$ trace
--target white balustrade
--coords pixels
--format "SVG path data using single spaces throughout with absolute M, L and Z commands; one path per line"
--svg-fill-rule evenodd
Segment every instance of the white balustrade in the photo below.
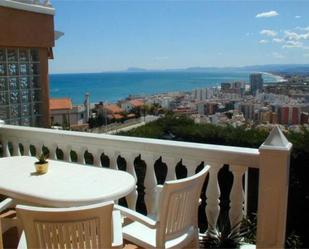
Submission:
M 132 153 L 125 152 L 120 154 L 126 159 L 126 168 L 127 172 L 131 174 L 137 182 L 137 176 L 135 171 L 134 162 L 138 154 L 134 153 L 136 154 Z M 128 205 L 129 208 L 135 210 L 138 196 L 137 187 L 126 197 L 126 198 Z
M 155 208 L 156 198 L 156 190 L 157 182 L 155 173 L 154 168 L 154 164 L 157 159 L 154 155 L 150 154 L 146 153 L 148 154 L 142 155 L 142 160 L 145 161 L 146 165 L 146 173 L 144 182 L 145 190 L 145 202 L 148 214 L 153 214 L 156 212 Z
M 93 165 L 101 166 L 101 155 L 107 156 L 109 160 L 109 167 L 118 171 L 117 159 L 119 155 L 126 160 L 126 170 L 137 179 L 134 163 L 135 158 L 140 155 L 141 159 L 146 165 L 145 179 L 143 183 L 145 188 L 145 202 L 148 214 L 156 213 L 156 204 L 158 190 L 154 164 L 160 157 L 167 166 L 166 180 L 176 180 L 176 164 L 181 161 L 186 168 L 189 176 L 195 174 L 196 168 L 203 162 L 210 165 L 209 179 L 206 191 L 206 213 L 208 225 L 207 233 L 212 236 L 218 236 L 216 227 L 220 211 L 220 187 L 218 181 L 218 174 L 223 165 L 228 165 L 233 175 L 233 183 L 230 195 L 230 209 L 229 214 L 231 225 L 235 226 L 240 222 L 244 214 L 245 204 L 243 178 L 248 168 L 256 168 L 260 169 L 259 188 L 259 206 L 257 236 L 257 247 L 277 248 L 283 246 L 286 217 L 289 163 L 289 155 L 291 147 L 279 129 L 275 130 L 259 149 L 181 142 L 162 140 L 86 133 L 5 125 L 0 125 L 0 137 L 4 156 L 20 155 L 21 154 L 30 155 L 30 145 L 35 146 L 37 154 L 42 150 L 42 146 L 46 146 L 49 150 L 51 159 L 57 159 L 56 149 L 60 149 L 63 153 L 63 160 L 71 162 L 71 149 L 77 153 L 78 163 L 85 164 L 85 155 L 86 150 L 93 155 Z M 135 190 L 125 198 L 130 208 L 135 209 L 139 192 Z M 19 144 L 23 145 L 23 151 L 19 150 Z
M 242 221 L 244 214 L 244 199 L 243 180 L 243 176 L 246 170 L 245 168 L 241 167 L 234 166 L 230 166 L 230 170 L 232 173 L 234 178 L 233 179 L 233 184 L 230 196 L 231 203 L 230 204 L 230 209 L 229 214 L 231 226 L 234 229 L 239 229 L 241 221 Z
M 218 236 L 218 232 L 216 226 L 220 211 L 220 190 L 218 180 L 218 173 L 222 165 L 218 164 L 212 164 L 210 169 L 209 172 L 209 180 L 206 192 L 207 201 L 206 212 L 208 224 L 207 235 L 211 237 L 215 237 Z

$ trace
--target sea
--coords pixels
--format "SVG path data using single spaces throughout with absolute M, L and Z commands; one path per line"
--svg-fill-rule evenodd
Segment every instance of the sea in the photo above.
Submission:
M 90 103 L 107 102 L 116 102 L 131 95 L 136 96 L 143 96 L 169 92 L 182 91 L 190 91 L 197 88 L 215 87 L 220 86 L 221 82 L 242 81 L 248 82 L 250 72 L 246 71 L 198 72 L 180 72 L 119 72 L 97 73 L 62 74 L 50 74 L 50 94 L 52 98 L 60 98 L 64 97 L 71 98 L 73 104 L 80 104 L 84 102 L 84 97 L 85 93 L 90 93 Z M 282 77 L 263 72 L 263 78 L 265 83 L 282 81 Z

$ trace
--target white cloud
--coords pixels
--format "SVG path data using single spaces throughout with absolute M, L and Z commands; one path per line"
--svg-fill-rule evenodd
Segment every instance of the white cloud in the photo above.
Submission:
M 283 48 L 302 48 L 304 47 L 302 42 L 290 40 L 291 41 L 288 41 L 285 43 L 286 44 L 281 47 Z
M 272 41 L 276 43 L 283 43 L 284 41 L 284 39 L 282 38 L 274 38 Z
M 288 40 L 296 41 L 303 40 L 309 40 L 309 32 L 301 34 L 294 32 L 293 32 L 286 30 L 285 32 L 284 30 L 285 38 Z
M 309 57 L 309 52 L 308 54 L 304 54 L 303 56 L 305 57 Z
M 271 11 L 259 13 L 256 15 L 256 18 L 266 18 L 278 16 L 280 14 L 276 11 L 273 10 Z
M 285 37 L 286 39 L 291 40 L 300 40 L 300 37 L 298 33 L 289 31 L 284 31 Z
M 302 17 L 298 15 L 295 16 L 296 19 L 300 19 Z
M 259 42 L 260 44 L 264 44 L 268 43 L 268 40 L 260 40 Z
M 278 33 L 272 30 L 265 29 L 259 32 L 261 33 L 259 34 L 268 36 L 272 37 L 275 37 L 277 34 Z
M 309 26 L 305 27 L 297 27 L 294 29 L 304 31 L 309 31 Z
M 278 59 L 282 59 L 286 57 L 285 56 L 277 52 L 274 52 L 273 51 L 272 56 Z

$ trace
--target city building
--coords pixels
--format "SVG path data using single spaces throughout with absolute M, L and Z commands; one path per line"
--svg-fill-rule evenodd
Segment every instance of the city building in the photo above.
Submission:
M 296 106 L 294 106 L 290 108 L 291 110 L 291 122 L 289 122 L 293 125 L 299 124 L 300 122 L 300 108 Z
M 50 114 L 50 123 L 53 128 L 57 128 L 61 127 L 65 129 L 76 130 L 80 131 L 84 130 L 88 128 L 87 109 L 86 105 L 73 105 L 70 98 L 49 98 Z
M 290 117 L 289 119 L 289 114 L 290 110 L 289 106 L 284 106 L 279 108 L 279 112 L 280 116 L 279 121 L 280 124 L 288 125 L 289 123 Z
M 263 81 L 262 74 L 260 73 L 253 73 L 255 74 L 250 74 L 250 90 L 252 95 L 256 95 L 257 91 L 260 92 L 263 90 Z
M 52 49 L 55 44 L 55 40 L 60 33 L 55 36 L 54 25 L 54 9 L 49 5 L 47 0 L 46 4 L 37 2 L 29 5 L 27 1 L 0 1 L 0 100 L 0 118 L 9 124 L 28 126 L 34 126 L 49 127 L 49 94 L 48 71 L 48 59 L 53 59 L 53 53 Z
M 143 106 L 144 105 L 144 101 L 141 99 L 132 99 L 134 100 L 130 100 L 121 102 L 121 109 L 125 111 L 125 112 L 129 112 L 135 108 L 139 108 Z
M 247 119 L 253 120 L 254 118 L 254 104 L 248 103 L 242 103 L 241 105 L 240 103 L 239 109 L 243 114 L 245 118 L 245 119 L 249 120 Z
M 309 122 L 309 114 L 307 112 L 303 112 L 301 113 L 300 122 L 302 124 L 308 124 Z
M 72 111 L 73 107 L 72 102 L 70 98 L 51 98 L 50 100 L 49 98 L 50 118 L 50 122 L 52 127 L 54 126 L 58 126 L 69 129 L 70 125 L 70 112 Z
M 194 89 L 191 94 L 193 100 L 200 101 L 206 100 L 212 98 L 214 95 L 214 90 L 210 88 L 202 88 L 198 89 Z

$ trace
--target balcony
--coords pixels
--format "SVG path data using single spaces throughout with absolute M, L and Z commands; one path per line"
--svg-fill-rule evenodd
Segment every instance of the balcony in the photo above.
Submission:
M 283 248 L 285 237 L 285 228 L 287 208 L 289 166 L 291 145 L 278 128 L 274 129 L 259 149 L 201 144 L 161 140 L 86 133 L 5 125 L 0 126 L 0 137 L 4 156 L 34 155 L 47 148 L 50 154 L 50 158 L 55 160 L 76 161 L 86 167 L 90 165 L 97 167 L 109 167 L 115 170 L 125 170 L 134 176 L 137 180 L 136 190 L 124 198 L 128 207 L 135 210 L 139 203 L 143 204 L 148 214 L 156 214 L 156 187 L 158 183 L 158 171 L 155 166 L 159 160 L 166 170 L 159 170 L 164 176 L 165 180 L 172 180 L 177 178 L 180 164 L 185 176 L 192 176 L 201 164 L 211 165 L 207 186 L 201 197 L 202 201 L 200 211 L 207 219 L 208 224 L 206 233 L 215 237 L 218 232 L 216 227 L 220 211 L 220 197 L 221 191 L 218 179 L 218 173 L 223 166 L 227 167 L 233 176 L 233 181 L 229 197 L 229 210 L 228 215 L 231 226 L 235 226 L 241 221 L 247 210 L 248 170 L 252 168 L 259 170 L 258 191 L 257 239 L 256 248 Z M 141 167 L 136 167 L 137 161 L 142 162 L 143 167 L 142 177 L 139 171 Z
M 52 15 L 56 14 L 55 13 L 55 10 L 49 0 L 2 0 L 1 2 L 1 6 L 7 7 L 15 9 L 23 10 L 28 11 L 45 14 Z

